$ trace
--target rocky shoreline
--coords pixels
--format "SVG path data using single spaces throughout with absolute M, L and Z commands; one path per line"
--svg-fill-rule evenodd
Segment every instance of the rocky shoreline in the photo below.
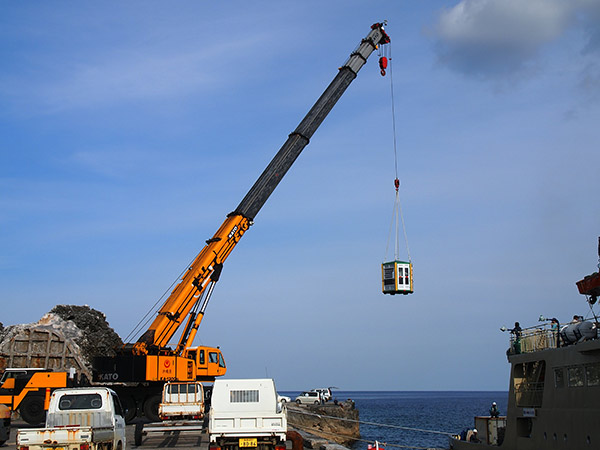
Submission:
M 351 399 L 344 402 L 331 402 L 321 405 L 302 405 L 288 404 L 287 409 L 288 426 L 292 427 L 300 433 L 305 440 L 305 447 L 319 449 L 325 446 L 329 449 L 335 448 L 335 443 L 339 449 L 349 447 L 360 438 L 359 419 L 359 413 Z

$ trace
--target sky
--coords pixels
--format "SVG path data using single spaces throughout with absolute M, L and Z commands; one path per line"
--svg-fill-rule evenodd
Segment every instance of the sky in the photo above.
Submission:
M 382 78 L 374 53 L 257 216 L 255 222 L 228 259 L 194 343 L 221 347 L 231 378 L 273 377 L 280 391 L 335 386 L 345 390 L 507 390 L 510 367 L 505 357 L 509 336 L 499 330 L 519 320 L 523 327 L 536 325 L 540 314 L 566 322 L 575 314 L 590 316 L 590 309 L 574 282 L 598 269 L 597 240 L 600 233 L 598 194 L 600 123 L 600 0 L 541 0 L 365 1 L 259 1 L 251 2 L 3 2 L 0 17 L 0 292 L 3 325 L 35 322 L 56 304 L 85 304 L 103 312 L 112 327 L 125 338 L 225 220 L 375 22 L 388 21 L 390 67 Z M 415 294 L 390 296 L 381 294 L 381 263 L 392 258 L 395 162 L 391 88 L 393 87 L 400 196 L 408 245 L 401 234 L 400 259 L 412 256 Z

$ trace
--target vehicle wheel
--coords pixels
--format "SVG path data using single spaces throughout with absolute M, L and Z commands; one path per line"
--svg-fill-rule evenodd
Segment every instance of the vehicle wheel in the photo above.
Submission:
M 144 406 L 144 414 L 149 421 L 153 422 L 157 422 L 161 420 L 158 415 L 158 411 L 161 400 L 161 394 L 156 394 L 151 396 L 145 401 Z
M 300 400 L 296 400 L 296 404 L 299 405 L 301 404 L 301 401 Z
M 137 416 L 137 407 L 135 399 L 131 395 L 121 396 L 122 405 L 124 410 L 125 420 L 127 424 L 131 423 L 133 419 Z
M 317 405 L 321 403 L 319 401 L 315 401 L 315 402 L 313 403 Z
M 44 397 L 40 396 L 26 396 L 19 406 L 19 411 L 22 419 L 28 423 L 32 425 L 37 425 L 42 423 L 45 421 L 46 413 L 44 406 Z
M 134 439 L 135 446 L 139 447 L 140 446 L 142 445 L 143 433 L 143 423 L 139 422 L 135 424 Z

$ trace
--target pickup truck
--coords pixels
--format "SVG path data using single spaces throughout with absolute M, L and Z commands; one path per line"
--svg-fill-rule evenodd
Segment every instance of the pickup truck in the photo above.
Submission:
M 37 450 L 56 449 L 67 450 L 72 449 L 101 450 L 124 450 L 126 445 L 124 413 L 117 395 L 109 388 L 91 388 L 56 389 L 50 398 L 45 428 L 18 429 L 16 438 L 17 450 Z
M 209 443 L 210 450 L 235 450 L 245 448 L 265 450 L 285 450 L 287 427 L 286 411 L 278 399 L 274 381 L 270 379 L 221 379 L 214 382 L 212 393 L 209 417 Z
M 140 422 L 136 423 L 134 434 L 134 442 L 136 447 L 143 446 L 143 437 L 153 433 L 158 433 L 163 434 L 169 432 L 192 432 L 201 433 L 204 429 L 203 420 L 205 416 L 205 411 L 204 392 L 203 385 L 199 382 L 169 382 L 164 384 L 162 395 L 162 400 L 159 406 L 158 414 L 162 422 L 144 424 Z
M 204 394 L 203 385 L 199 382 L 168 382 L 163 386 L 162 401 L 159 407 L 159 417 L 163 420 L 168 420 L 191 419 L 200 420 L 204 418 Z

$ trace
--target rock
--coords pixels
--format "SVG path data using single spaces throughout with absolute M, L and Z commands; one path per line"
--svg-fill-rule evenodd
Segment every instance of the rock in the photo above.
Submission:
M 321 405 L 287 405 L 287 412 L 288 424 L 304 432 L 310 433 L 320 437 L 328 441 L 332 441 L 345 446 L 350 446 L 360 437 L 359 420 L 359 412 L 354 406 L 354 401 L 347 401 L 339 404 L 328 403 Z M 312 448 L 319 448 L 324 442 L 315 442 Z

